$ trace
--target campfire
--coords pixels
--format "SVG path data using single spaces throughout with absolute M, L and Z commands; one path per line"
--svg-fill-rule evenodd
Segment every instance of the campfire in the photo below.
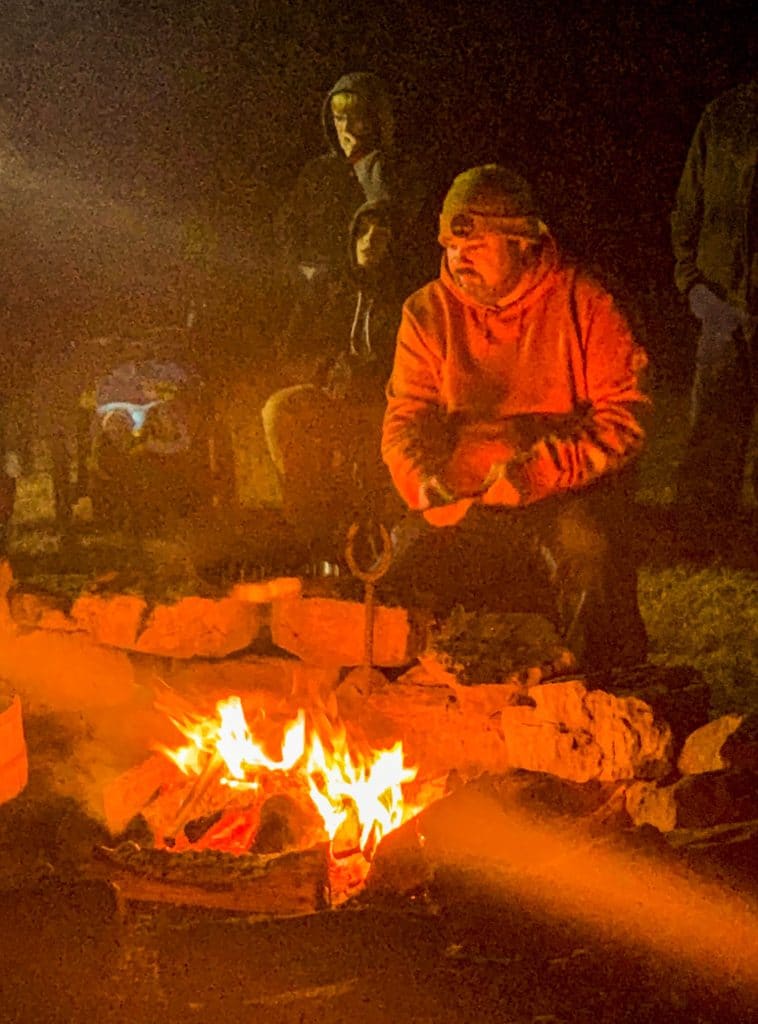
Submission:
M 366 879 L 373 856 L 382 838 L 415 815 L 422 804 L 408 795 L 418 771 L 405 763 L 401 741 L 388 749 L 374 749 L 356 730 L 316 709 L 301 709 L 284 721 L 268 714 L 262 705 L 246 711 L 241 697 L 232 695 L 218 701 L 212 714 L 163 707 L 181 737 L 176 746 L 154 743 L 155 756 L 123 775 L 110 792 L 110 800 L 133 812 L 119 844 L 102 852 L 119 873 L 118 883 L 128 897 L 206 904 L 221 905 L 283 914 L 338 905 L 358 891 Z
M 188 743 L 173 750 L 160 744 L 160 751 L 177 765 L 186 781 L 175 786 L 166 797 L 164 810 L 170 810 L 177 795 L 181 798 L 170 828 L 161 835 L 161 812 L 155 822 L 155 843 L 177 851 L 208 848 L 238 854 L 271 845 L 270 827 L 261 840 L 261 829 L 275 817 L 290 836 L 329 842 L 335 854 L 362 852 L 368 861 L 380 838 L 400 825 L 417 811 L 404 803 L 402 787 L 416 778 L 416 770 L 404 765 L 402 744 L 398 742 L 390 750 L 372 751 L 348 736 L 344 724 L 333 725 L 324 714 L 316 721 L 303 710 L 283 728 L 277 752 L 268 752 L 260 734 L 267 732 L 264 711 L 259 711 L 257 736 L 247 720 L 240 697 L 234 696 L 218 702 L 215 717 L 171 718 Z

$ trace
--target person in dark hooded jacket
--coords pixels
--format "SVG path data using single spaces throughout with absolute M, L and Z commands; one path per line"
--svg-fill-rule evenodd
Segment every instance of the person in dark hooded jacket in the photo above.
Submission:
M 355 214 L 349 233 L 347 273 L 332 279 L 326 303 L 312 292 L 294 309 L 286 334 L 285 361 L 301 367 L 301 382 L 279 390 L 266 401 L 262 415 L 267 446 L 279 478 L 285 517 L 314 561 L 337 561 L 344 545 L 345 531 L 352 521 L 368 512 L 387 522 L 396 503 L 380 451 L 381 426 L 385 405 L 384 389 L 391 369 L 402 298 L 397 289 L 392 251 L 392 221 L 389 203 L 381 201 L 365 203 Z
M 693 136 L 676 195 L 671 224 L 676 288 L 687 298 L 691 312 L 701 325 L 695 358 L 695 370 L 690 399 L 690 432 L 677 479 L 677 498 L 689 528 L 721 527 L 725 517 L 740 510 L 746 466 L 758 399 L 758 361 L 756 354 L 758 318 L 758 183 L 755 175 L 758 156 L 758 79 L 754 79 L 719 96 L 706 107 Z
M 321 119 L 329 151 L 306 163 L 299 175 L 282 215 L 279 231 L 284 262 L 283 277 L 289 300 L 311 289 L 318 291 L 343 271 L 345 239 L 356 211 L 366 202 L 390 201 L 395 211 L 395 230 L 401 237 L 404 262 L 409 258 L 407 238 L 421 234 L 414 225 L 421 208 L 421 190 L 407 166 L 399 167 L 394 146 L 394 117 L 385 84 L 371 72 L 353 72 L 341 76 L 323 100 Z M 428 241 L 431 249 L 434 240 L 430 228 Z

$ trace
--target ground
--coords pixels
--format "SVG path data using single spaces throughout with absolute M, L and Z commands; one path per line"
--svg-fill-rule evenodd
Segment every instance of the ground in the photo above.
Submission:
M 720 874 L 720 901 L 705 888 L 710 882 L 692 875 L 683 893 L 706 917 L 678 909 L 682 876 L 668 873 L 667 858 L 657 853 L 609 861 L 602 842 L 591 849 L 571 842 L 553 850 L 517 851 L 497 871 L 485 841 L 479 856 L 438 871 L 435 881 L 407 895 L 366 895 L 341 909 L 296 918 L 260 920 L 232 913 L 132 903 L 120 909 L 108 884 L 90 874 L 87 850 L 99 837 L 98 827 L 70 802 L 55 801 L 46 790 L 33 749 L 30 789 L 0 814 L 3 883 L 0 887 L 0 1019 L 5 1024 L 112 1024 L 224 1020 L 232 1024 L 386 1024 L 477 1024 L 487 1020 L 503 1024 L 660 1024 L 745 1024 L 758 1007 L 758 975 L 745 938 L 758 950 L 754 895 L 735 865 Z M 588 872 L 576 902 L 564 896 Z M 667 906 L 683 916 L 678 925 Z
M 6 896 L 2 901 L 3 1021 L 30 1024 L 97 1022 L 179 1022 L 223 1019 L 231 1024 L 348 1024 L 405 1024 L 538 1024 L 600 1024 L 678 1022 L 747 1022 L 751 1009 L 745 993 L 735 992 L 627 945 L 601 942 L 569 923 L 539 918 L 515 904 L 449 903 L 443 908 L 406 906 L 340 912 L 291 920 L 251 923 L 242 919 L 144 910 L 123 923 L 115 920 L 106 895 L 100 888 L 58 888 Z

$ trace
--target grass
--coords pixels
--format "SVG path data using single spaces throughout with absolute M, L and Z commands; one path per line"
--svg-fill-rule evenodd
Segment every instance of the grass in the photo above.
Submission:
M 642 567 L 639 585 L 640 603 L 651 640 L 651 660 L 660 665 L 690 665 L 699 670 L 707 681 L 711 692 L 711 712 L 714 717 L 731 712 L 746 713 L 758 710 L 758 573 L 724 566 L 697 568 L 687 564 L 679 564 L 669 567 Z
M 702 673 L 710 688 L 712 717 L 731 712 L 746 713 L 758 711 L 758 555 L 755 532 L 748 523 L 741 537 L 727 528 L 708 554 L 698 550 L 698 537 L 684 538 L 688 543 L 684 548 L 670 530 L 652 531 L 643 550 L 639 584 L 640 607 L 648 629 L 651 645 L 651 660 L 660 665 L 690 665 Z M 655 395 L 655 409 L 649 429 L 649 445 L 641 467 L 638 501 L 651 520 L 666 523 L 674 498 L 673 478 L 686 441 L 688 396 L 680 390 L 664 390 Z M 747 470 L 744 499 L 755 520 L 755 500 Z M 758 465 L 756 438 L 748 462 Z

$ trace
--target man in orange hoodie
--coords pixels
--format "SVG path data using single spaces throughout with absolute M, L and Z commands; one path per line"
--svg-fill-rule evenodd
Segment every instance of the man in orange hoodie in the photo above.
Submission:
M 638 380 L 647 360 L 610 295 L 593 281 L 562 261 L 526 182 L 510 170 L 493 164 L 467 170 L 455 179 L 442 205 L 439 240 L 444 249 L 440 277 L 414 293 L 404 304 L 383 428 L 382 453 L 399 494 L 428 524 L 411 550 L 398 557 L 396 577 L 420 591 L 434 591 L 437 610 L 472 599 L 491 607 L 511 606 L 520 581 L 538 565 L 546 570 L 556 617 L 568 644 L 584 666 L 606 668 L 644 661 L 648 642 L 637 603 L 636 574 L 622 520 L 630 502 L 630 472 L 645 441 L 638 414 L 647 402 Z

